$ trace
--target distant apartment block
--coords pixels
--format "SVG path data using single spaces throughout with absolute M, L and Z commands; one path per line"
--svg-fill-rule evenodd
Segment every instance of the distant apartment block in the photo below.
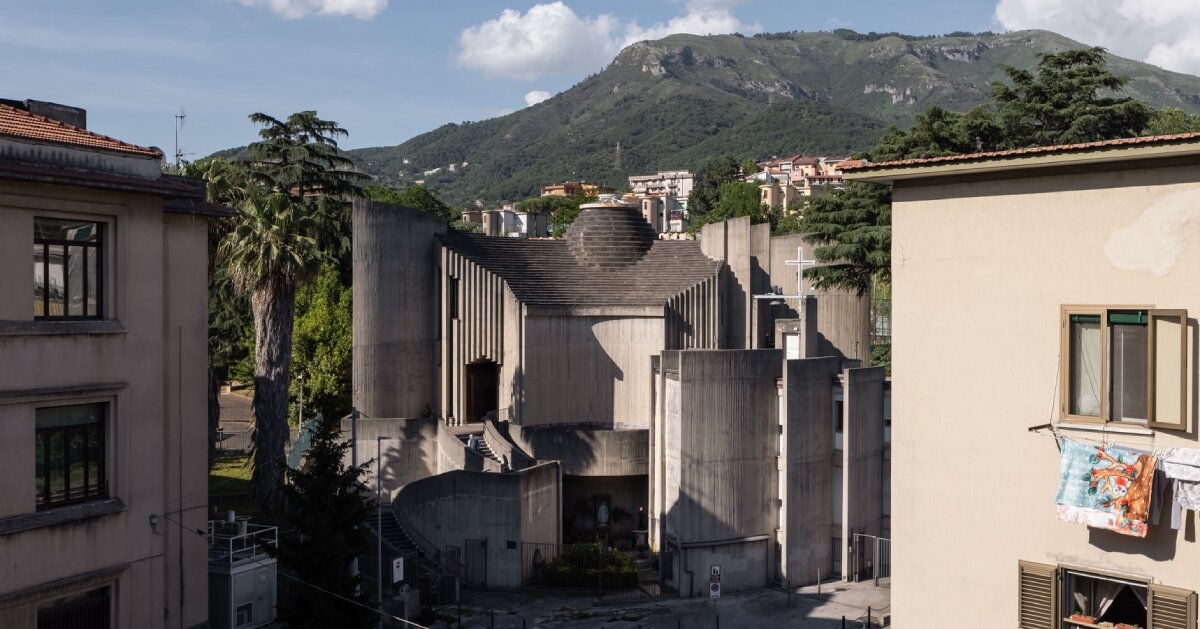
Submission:
M 18 628 L 200 627 L 208 624 L 207 541 L 201 533 L 207 525 L 207 293 L 208 217 L 228 212 L 206 204 L 203 182 L 162 174 L 163 153 L 87 131 L 84 110 L 47 103 L 0 100 L 0 477 L 0 626 Z
M 641 206 L 642 215 L 656 233 L 682 233 L 689 227 L 688 197 L 694 186 L 695 175 L 688 171 L 661 171 L 654 175 L 630 176 L 629 181 L 635 199 L 634 203 Z
M 463 221 L 470 224 L 479 225 L 480 232 L 489 236 L 512 237 L 545 237 L 549 236 L 548 219 L 547 214 L 516 211 L 514 204 L 506 204 L 501 209 L 483 210 L 469 210 L 462 213 Z
M 797 155 L 788 158 L 768 161 L 761 164 L 762 170 L 748 179 L 760 182 L 761 201 L 773 209 L 787 209 L 804 198 L 831 189 L 843 187 L 840 164 L 844 159 L 836 157 L 814 157 Z
M 611 194 L 616 191 L 609 187 L 594 183 L 585 181 L 570 181 L 559 184 L 554 184 L 543 187 L 541 196 L 563 196 L 567 197 L 574 196 L 596 197 L 602 194 Z
M 661 171 L 653 175 L 630 176 L 629 181 L 632 192 L 636 195 L 666 195 L 685 198 L 689 195 L 694 186 L 695 178 L 694 173 L 684 170 L 676 171 Z

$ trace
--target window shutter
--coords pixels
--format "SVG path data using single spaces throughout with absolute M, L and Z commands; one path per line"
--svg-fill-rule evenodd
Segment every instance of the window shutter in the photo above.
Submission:
M 1019 561 L 1019 629 L 1056 629 L 1058 618 L 1058 571 L 1056 566 L 1023 561 Z
M 1154 584 L 1150 584 L 1148 588 L 1149 594 L 1149 629 L 1195 629 L 1197 620 L 1196 615 L 1197 601 L 1195 592 L 1177 588 Z
M 1148 350 L 1150 354 L 1149 359 L 1148 380 L 1150 407 L 1150 427 L 1177 430 L 1187 430 L 1187 357 L 1186 346 L 1188 325 L 1186 310 L 1150 310 L 1148 323 L 1149 331 Z

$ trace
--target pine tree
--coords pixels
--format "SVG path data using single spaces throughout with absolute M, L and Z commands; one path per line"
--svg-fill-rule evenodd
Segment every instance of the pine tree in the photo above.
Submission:
M 349 575 L 353 559 L 370 551 L 371 539 L 366 524 L 374 505 L 360 491 L 360 478 L 366 473 L 363 467 L 351 468 L 343 464 L 344 455 L 351 445 L 338 437 L 339 419 L 323 419 L 317 426 L 302 470 L 287 470 L 288 485 L 283 490 L 282 528 L 284 532 L 277 552 L 281 569 L 301 580 L 324 591 L 316 591 L 310 586 L 295 583 L 280 610 L 280 620 L 295 628 L 371 628 L 378 619 L 369 607 L 369 598 L 361 592 L 361 577 Z

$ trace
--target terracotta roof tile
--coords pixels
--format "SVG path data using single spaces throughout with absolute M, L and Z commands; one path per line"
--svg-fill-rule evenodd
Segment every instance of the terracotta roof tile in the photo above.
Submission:
M 866 160 L 843 161 L 839 168 L 844 171 L 863 171 L 879 169 L 961 162 L 1057 153 L 1079 152 L 1102 148 L 1162 144 L 1200 140 L 1200 132 L 1167 135 L 1133 137 L 1073 144 L 1029 147 L 1025 148 L 934 157 L 898 160 L 874 163 Z
M 0 136 L 5 136 L 30 140 L 51 142 L 59 144 L 132 154 L 150 157 L 162 157 L 161 151 L 128 143 L 38 115 L 0 102 Z

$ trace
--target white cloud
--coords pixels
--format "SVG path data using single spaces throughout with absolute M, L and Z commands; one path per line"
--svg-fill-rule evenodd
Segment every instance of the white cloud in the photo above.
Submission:
M 1143 60 L 1173 71 L 1200 74 L 1200 3 L 1195 0 L 1039 0 L 999 0 L 995 12 L 995 19 L 1006 28 L 1013 30 L 1035 28 L 1051 30 L 1087 44 L 1104 46 L 1117 55 Z
M 549 92 L 541 90 L 534 90 L 527 93 L 524 97 L 527 106 L 532 106 L 542 102 L 550 98 L 552 96 Z
M 351 16 L 361 19 L 370 19 L 385 9 L 388 4 L 388 0 L 239 0 L 243 5 L 251 7 L 264 7 L 281 16 L 288 19 L 298 19 L 312 14 L 340 16 Z
M 596 70 L 606 65 L 625 46 L 638 41 L 661 38 L 674 33 L 719 34 L 760 31 L 760 26 L 744 24 L 731 13 L 731 8 L 745 0 L 688 0 L 684 5 L 685 13 L 668 21 L 643 28 L 634 21 L 623 22 L 612 15 L 580 16 L 562 1 L 535 5 L 524 13 L 511 9 L 504 10 L 498 18 L 465 29 L 460 35 L 457 59 L 465 67 L 480 70 L 489 75 L 531 80 L 547 75 L 562 75 Z

